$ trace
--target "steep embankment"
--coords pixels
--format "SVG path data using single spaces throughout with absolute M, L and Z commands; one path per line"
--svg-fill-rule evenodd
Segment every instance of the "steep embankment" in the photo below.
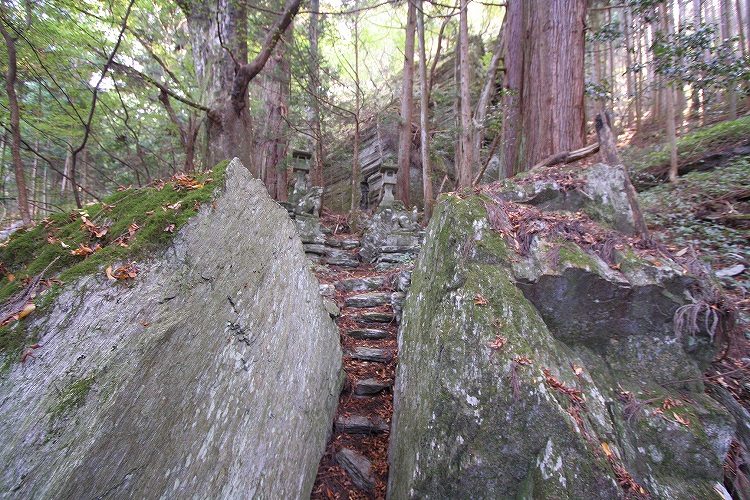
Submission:
M 228 166 L 225 187 L 215 203 L 203 205 L 161 256 L 141 263 L 135 279 L 110 280 L 103 270 L 66 284 L 42 314 L 34 313 L 17 324 L 41 339 L 33 357 L 13 364 L 0 382 L 1 494 L 7 498 L 54 497 L 63 498 L 114 497 L 270 497 L 299 498 L 309 495 L 326 442 L 341 385 L 341 354 L 337 331 L 326 312 L 300 242 L 286 212 L 269 198 L 261 185 L 236 160 Z

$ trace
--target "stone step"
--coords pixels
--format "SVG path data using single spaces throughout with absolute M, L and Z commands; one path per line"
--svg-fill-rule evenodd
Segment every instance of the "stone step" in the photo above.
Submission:
M 372 470 L 372 465 L 370 460 L 353 450 L 346 448 L 342 448 L 336 455 L 336 461 L 347 473 L 356 487 L 363 491 L 370 492 L 374 490 L 376 485 Z
M 378 329 L 364 328 L 362 329 L 351 329 L 346 332 L 347 335 L 355 339 L 372 340 L 377 340 L 385 338 L 388 336 L 388 332 Z
M 335 265 L 343 267 L 355 268 L 359 266 L 360 262 L 357 256 L 344 250 L 337 250 L 327 249 L 325 252 L 325 262 L 330 265 Z
M 345 307 L 362 308 L 368 308 L 381 306 L 390 303 L 392 294 L 384 292 L 369 292 L 356 295 L 346 298 L 345 303 Z
M 351 315 L 352 319 L 363 322 L 382 323 L 390 323 L 395 320 L 395 316 L 391 313 L 376 312 L 372 311 L 373 312 L 364 312 L 358 315 Z
M 335 283 L 334 285 L 337 290 L 341 290 L 346 292 L 363 291 L 372 291 L 380 289 L 385 284 L 386 280 L 384 276 L 372 276 L 374 277 L 356 278 L 350 278 L 341 280 Z
M 358 381 L 355 387 L 354 392 L 355 395 L 364 396 L 371 396 L 376 395 L 385 389 L 391 386 L 393 384 L 390 382 L 382 382 L 372 378 L 367 379 Z
M 382 363 L 387 363 L 392 356 L 390 350 L 362 347 L 355 347 L 353 351 L 349 352 L 350 357 L 353 359 Z
M 358 415 L 345 417 L 339 416 L 336 420 L 335 427 L 338 432 L 353 434 L 373 434 L 382 433 L 390 430 L 390 425 L 377 415 L 370 417 Z

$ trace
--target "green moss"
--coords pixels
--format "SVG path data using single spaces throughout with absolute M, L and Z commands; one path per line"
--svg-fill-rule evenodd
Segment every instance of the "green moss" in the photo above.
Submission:
M 31 278 L 43 273 L 45 278 L 57 277 L 65 282 L 101 271 L 109 265 L 118 266 L 129 262 L 142 260 L 156 250 L 166 247 L 178 231 L 203 204 L 211 203 L 216 193 L 223 185 L 227 162 L 221 162 L 210 172 L 195 176 L 195 181 L 204 185 L 196 190 L 180 187 L 176 181 L 167 181 L 163 188 L 150 187 L 124 190 L 104 198 L 102 202 L 68 213 L 57 213 L 50 216 L 33 228 L 16 232 L 0 250 L 0 262 L 4 265 L 5 274 L 0 281 L 0 301 L 8 299 L 24 288 L 24 279 Z M 28 340 L 25 333 L 7 327 L 0 330 L 0 352 L 8 359 L 14 357 Z M 107 228 L 107 233 L 101 237 L 94 236 L 85 227 L 82 220 L 83 216 L 100 228 Z M 81 245 L 101 249 L 87 256 L 70 254 Z M 139 227 L 131 238 L 129 229 L 133 223 Z M 117 239 L 126 238 L 127 247 L 117 245 Z
M 102 203 L 88 206 L 82 211 L 54 214 L 28 232 L 22 231 L 13 235 L 7 245 L 0 252 L 0 260 L 14 276 L 16 282 L 25 277 L 33 276 L 43 271 L 55 258 L 60 257 L 47 274 L 65 270 L 63 277 L 68 279 L 86 274 L 107 262 L 120 258 L 140 259 L 147 253 L 168 243 L 176 233 L 198 209 L 201 204 L 210 202 L 217 187 L 221 186 L 226 165 L 219 164 L 211 173 L 195 177 L 197 182 L 205 182 L 209 178 L 214 179 L 201 188 L 192 190 L 176 189 L 176 183 L 168 182 L 163 189 L 148 187 L 137 190 L 131 189 L 115 193 L 105 198 Z M 100 238 L 91 235 L 82 226 L 81 216 L 85 216 L 95 225 L 108 228 L 107 234 Z M 71 255 L 70 251 L 82 244 L 92 247 L 99 245 L 102 249 L 87 257 Z M 0 300 L 6 298 L 18 288 L 5 278 L 0 283 Z M 129 235 L 130 224 L 136 224 L 139 228 L 134 237 L 127 242 L 128 247 L 119 246 L 114 242 L 120 237 Z M 171 224 L 175 225 L 173 233 L 163 231 Z
M 678 157 L 678 162 L 685 163 L 698 160 L 705 152 L 746 141 L 750 135 L 750 117 L 744 117 L 737 120 L 724 122 L 691 131 L 678 139 L 677 143 Z M 635 165 L 637 169 L 646 169 L 669 165 L 669 147 L 666 145 L 649 154 Z
M 56 405 L 50 409 L 51 421 L 54 421 L 74 411 L 82 406 L 95 380 L 94 376 L 90 376 L 78 380 L 68 385 L 59 395 Z

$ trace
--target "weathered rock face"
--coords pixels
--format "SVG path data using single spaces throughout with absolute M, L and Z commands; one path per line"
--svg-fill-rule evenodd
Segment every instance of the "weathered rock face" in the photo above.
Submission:
M 406 211 L 400 202 L 396 202 L 391 207 L 378 209 L 370 222 L 362 238 L 362 247 L 360 251 L 362 261 L 376 263 L 376 267 L 381 266 L 387 268 L 411 258 L 419 252 L 422 238 L 424 234 L 422 229 L 417 222 L 416 212 L 411 213 Z
M 395 498 L 617 498 L 644 489 L 654 498 L 712 498 L 721 487 L 722 461 L 734 432 L 734 420 L 706 395 L 698 382 L 707 350 L 715 349 L 699 339 L 674 338 L 671 315 L 686 300 L 682 292 L 689 281 L 676 264 L 663 257 L 649 259 L 623 247 L 611 267 L 573 243 L 544 238 L 540 229 L 526 257 L 519 254 L 507 239 L 492 229 L 493 222 L 484 205 L 491 200 L 476 195 L 466 198 L 444 197 L 431 221 L 413 276 L 399 337 L 399 358 L 390 449 L 389 496 Z
M 264 189 L 236 159 L 228 166 L 226 187 L 213 208 L 207 207 L 190 221 L 161 259 L 139 266 L 142 272 L 132 283 L 109 282 L 102 272 L 65 288 L 50 307 L 50 314 L 28 324 L 43 335 L 36 359 L 13 368 L 0 383 L 0 435 L 4 446 L 0 450 L 0 491 L 4 498 L 301 498 L 309 495 L 331 425 L 341 384 L 341 353 L 337 331 L 326 312 L 297 235 L 285 211 L 267 196 Z

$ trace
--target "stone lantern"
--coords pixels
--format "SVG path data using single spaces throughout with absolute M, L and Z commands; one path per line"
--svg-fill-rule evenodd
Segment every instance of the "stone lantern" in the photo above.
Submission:
M 397 183 L 397 179 L 396 174 L 398 170 L 398 166 L 390 161 L 384 161 L 381 165 L 380 169 L 382 181 L 382 193 L 379 208 L 385 208 L 393 206 L 395 200 L 394 193 L 394 189 Z
M 295 180 L 294 191 L 299 192 L 303 192 L 307 190 L 308 186 L 308 176 L 310 169 L 310 161 L 312 157 L 312 153 L 300 150 L 292 150 L 293 168 L 293 173 Z

